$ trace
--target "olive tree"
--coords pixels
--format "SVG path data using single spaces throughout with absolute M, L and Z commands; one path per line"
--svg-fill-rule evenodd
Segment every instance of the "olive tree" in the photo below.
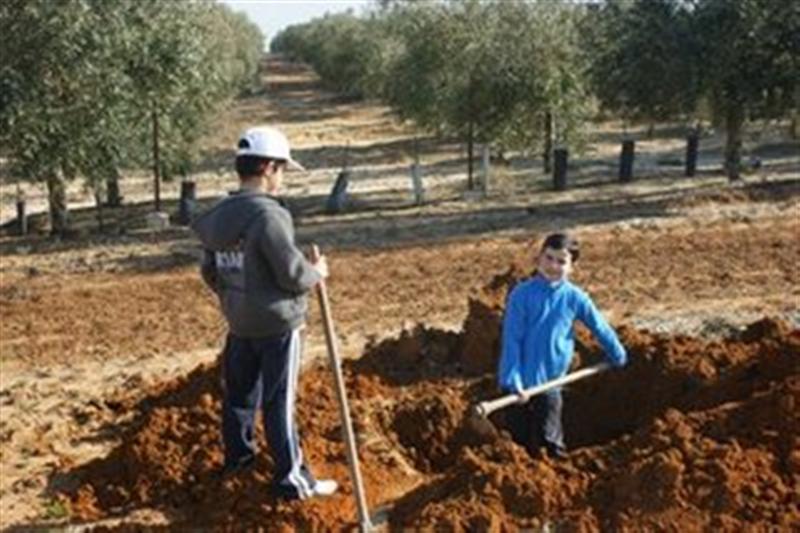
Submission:
M 640 120 L 652 123 L 692 114 L 698 98 L 699 42 L 692 26 L 691 11 L 684 0 L 636 0 L 632 2 L 616 0 L 607 2 L 599 9 L 589 10 L 583 24 L 583 43 L 591 59 L 589 69 L 594 92 L 604 107 L 629 120 Z
M 773 117 L 797 111 L 800 101 L 800 15 L 800 5 L 796 2 L 776 2 L 769 0 L 698 0 L 694 8 L 694 26 L 701 39 L 702 82 L 704 91 L 712 103 L 713 110 L 722 120 L 726 133 L 724 164 L 728 178 L 732 181 L 740 178 L 742 135 L 743 125 L 749 118 Z
M 43 182 L 47 185 L 53 232 L 62 234 L 67 228 L 66 182 L 78 176 L 85 177 L 97 192 L 106 184 L 113 205 L 121 167 L 151 164 L 154 171 L 156 207 L 160 205 L 160 176 L 188 169 L 193 147 L 218 103 L 253 86 L 264 42 L 256 26 L 211 1 L 173 2 L 162 0 L 10 0 L 0 3 L 0 34 L 11 36 L 0 50 L 0 133 L 4 154 L 12 162 L 12 172 L 23 179 Z
M 627 117 L 656 121 L 696 113 L 700 100 L 709 101 L 716 119 L 724 125 L 726 135 L 724 165 L 728 178 L 733 181 L 739 178 L 743 127 L 748 118 L 775 117 L 798 111 L 800 80 L 800 5 L 795 2 L 775 2 L 770 0 L 618 0 L 607 2 L 588 16 L 585 33 L 590 54 L 593 87 L 604 106 Z
M 88 0 L 34 1 L 10 0 L 0 4 L 0 33 L 15 38 L 6 40 L 0 65 L 0 135 L 12 165 L 12 171 L 26 179 L 45 183 L 47 188 L 52 232 L 63 235 L 68 228 L 66 182 L 80 173 L 93 173 L 108 160 L 106 150 L 118 146 L 117 134 L 124 129 L 121 107 L 127 82 L 120 69 L 119 42 L 124 24 L 119 9 L 124 2 L 113 0 L 102 2 Z

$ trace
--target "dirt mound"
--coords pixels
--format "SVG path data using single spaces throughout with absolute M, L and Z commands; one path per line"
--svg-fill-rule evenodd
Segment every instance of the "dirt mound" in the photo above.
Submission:
M 670 527 L 734 530 L 776 527 L 789 529 L 800 517 L 796 489 L 800 481 L 797 407 L 800 396 L 800 332 L 773 320 L 763 320 L 749 327 L 741 338 L 707 343 L 687 337 L 672 338 L 624 329 L 621 336 L 631 351 L 632 363 L 625 371 L 608 374 L 606 378 L 587 382 L 567 392 L 566 434 L 572 446 L 580 446 L 567 461 L 555 463 L 544 457 L 530 456 L 506 438 L 481 446 L 465 447 L 443 477 L 410 493 L 397 504 L 392 519 L 397 526 L 473 530 L 500 530 L 502 526 L 524 527 L 567 526 L 571 529 L 662 529 Z
M 468 314 L 463 327 L 463 333 L 459 349 L 459 361 L 465 373 L 475 375 L 493 371 L 496 367 L 496 359 L 499 348 L 502 314 L 508 293 L 515 285 L 533 273 L 528 272 L 520 265 L 514 264 L 504 273 L 495 277 L 475 295 L 468 299 Z
M 779 321 L 763 319 L 730 338 L 709 341 L 685 336 L 666 336 L 622 327 L 619 334 L 630 355 L 629 366 L 565 390 L 565 430 L 572 453 L 567 461 L 554 462 L 508 436 L 502 411 L 491 416 L 496 430 L 478 433 L 466 419 L 472 404 L 497 394 L 493 379 L 502 312 L 507 293 L 527 273 L 513 266 L 471 299 L 462 333 L 448 332 L 419 325 L 393 338 L 369 345 L 363 357 L 344 366 L 370 506 L 390 505 L 390 527 L 498 530 L 507 527 L 568 526 L 575 529 L 680 527 L 737 529 L 770 525 L 787 526 L 800 518 L 795 489 L 800 481 L 800 441 L 796 411 L 800 389 L 800 332 Z M 267 493 L 272 462 L 262 453 L 255 469 L 235 479 L 219 480 L 214 473 L 221 466 L 219 365 L 212 365 L 151 391 L 143 401 L 127 407 L 136 415 L 112 455 L 69 473 L 80 481 L 64 494 L 76 521 L 126 514 L 138 508 L 155 508 L 168 513 L 174 526 L 236 529 L 274 524 L 307 530 L 339 529 L 356 525 L 356 515 L 330 372 L 324 365 L 306 369 L 301 379 L 299 410 L 305 453 L 316 474 L 344 481 L 342 493 L 328 500 L 287 503 L 274 500 Z M 578 329 L 579 360 L 586 365 L 600 358 L 599 349 L 584 329 Z
M 346 521 L 356 511 L 348 498 L 342 497 L 332 506 L 314 502 L 306 506 L 278 502 L 267 495 L 271 461 L 264 453 L 253 472 L 236 479 L 220 480 L 216 474 L 223 458 L 219 438 L 221 395 L 218 365 L 200 368 L 188 377 L 152 391 L 146 399 L 131 407 L 138 415 L 123 436 L 121 445 L 105 459 L 91 463 L 75 472 L 82 481 L 80 487 L 69 493 L 73 515 L 82 521 L 124 514 L 135 508 L 156 508 L 174 513 L 174 525 L 185 527 L 216 526 L 226 530 L 272 522 L 315 529 Z M 316 369 L 309 372 L 305 379 L 303 408 L 300 415 L 313 438 L 308 439 L 305 451 L 312 464 L 325 465 L 317 470 L 318 475 L 346 479 L 346 463 L 344 449 L 338 438 L 335 403 L 329 374 Z M 258 438 L 261 448 L 266 446 L 262 433 Z
M 435 528 L 497 531 L 509 527 L 567 526 L 571 529 L 662 529 L 668 527 L 738 530 L 756 527 L 788 528 L 800 518 L 796 491 L 800 478 L 800 438 L 796 413 L 800 395 L 800 332 L 776 321 L 762 320 L 736 338 L 708 342 L 688 337 L 670 337 L 622 328 L 620 333 L 632 356 L 629 367 L 577 385 L 566 393 L 565 431 L 573 452 L 566 461 L 554 462 L 512 442 L 505 431 L 480 436 L 471 432 L 464 419 L 470 404 L 494 395 L 493 376 L 467 377 L 455 366 L 459 335 L 420 327 L 374 346 L 364 357 L 345 366 L 368 498 L 372 507 L 391 503 L 390 527 Z M 171 515 L 173 526 L 236 529 L 281 523 L 287 529 L 328 530 L 356 525 L 356 517 L 330 372 L 326 367 L 309 368 L 302 376 L 299 411 L 306 456 L 317 474 L 343 480 L 343 493 L 328 500 L 283 504 L 267 495 L 271 462 L 263 453 L 254 471 L 224 482 L 213 475 L 223 459 L 219 440 L 219 370 L 216 364 L 151 392 L 145 400 L 128 407 L 138 414 L 123 434 L 122 445 L 108 457 L 70 472 L 80 483 L 64 493 L 76 522 L 118 515 L 140 508 L 157 508 Z

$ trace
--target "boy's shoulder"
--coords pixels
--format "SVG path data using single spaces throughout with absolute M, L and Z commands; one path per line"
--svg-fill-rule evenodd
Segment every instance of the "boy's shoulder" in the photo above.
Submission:
M 249 192 L 229 197 L 232 199 L 237 199 L 245 203 L 255 206 L 264 211 L 273 210 L 286 210 L 286 207 L 282 200 L 276 197 L 260 192 Z
M 568 285 L 567 287 L 571 300 L 574 304 L 581 305 L 591 304 L 592 300 L 591 296 L 580 286 L 570 281 L 567 281 Z
M 279 198 L 263 193 L 251 193 L 229 197 L 233 201 L 238 201 L 240 206 L 245 210 L 253 213 L 253 220 L 264 223 L 270 220 L 278 219 L 283 220 L 287 218 L 291 218 L 291 214 L 286 204 Z
M 564 284 L 567 289 L 571 291 L 583 294 L 587 294 L 586 293 L 583 288 L 571 280 L 565 280 Z
M 524 279 L 515 284 L 511 290 L 509 294 L 520 293 L 526 292 L 533 289 L 537 284 L 536 276 L 535 275 Z

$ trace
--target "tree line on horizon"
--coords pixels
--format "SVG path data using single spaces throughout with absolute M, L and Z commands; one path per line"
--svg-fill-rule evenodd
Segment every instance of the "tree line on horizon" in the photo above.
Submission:
M 632 122 L 684 121 L 692 129 L 702 120 L 711 120 L 725 130 L 724 169 L 732 182 L 740 177 L 743 126 L 749 120 L 791 117 L 795 137 L 800 101 L 800 2 L 781 0 L 609 0 L 593 2 L 561 2 L 539 1 L 491 2 L 476 0 L 429 2 L 380 1 L 377 9 L 363 17 L 349 13 L 330 15 L 286 28 L 271 41 L 271 51 L 311 64 L 329 88 L 357 98 L 377 98 L 391 107 L 401 118 L 411 120 L 423 130 L 466 140 L 471 161 L 473 143 L 489 144 L 541 154 L 547 172 L 554 145 L 578 149 L 585 140 L 585 127 L 599 111 Z
M 264 39 L 258 27 L 244 15 L 212 0 L 182 1 L 144 0 L 6 0 L 0 2 L 0 33 L 5 37 L 0 52 L 0 156 L 8 162 L 8 173 L 24 180 L 46 184 L 52 232 L 61 235 L 69 228 L 66 183 L 82 177 L 94 193 L 98 206 L 120 204 L 119 181 L 122 169 L 149 168 L 154 174 L 156 210 L 160 202 L 160 180 L 187 174 L 196 156 L 196 143 L 221 105 L 238 95 L 258 88 L 258 69 L 263 56 Z

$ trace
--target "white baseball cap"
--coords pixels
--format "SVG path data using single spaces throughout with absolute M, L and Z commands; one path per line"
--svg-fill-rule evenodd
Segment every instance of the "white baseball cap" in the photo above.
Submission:
M 261 126 L 248 129 L 240 137 L 237 147 L 237 156 L 244 155 L 283 160 L 287 161 L 288 165 L 298 170 L 304 170 L 306 169 L 291 157 L 289 143 L 286 137 L 282 132 L 275 128 L 266 126 Z

